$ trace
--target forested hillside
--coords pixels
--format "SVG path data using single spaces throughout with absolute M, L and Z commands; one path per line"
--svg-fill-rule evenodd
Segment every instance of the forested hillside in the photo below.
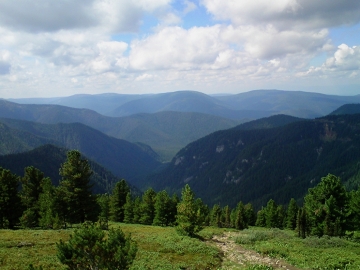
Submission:
M 5 122 L 12 125 L 12 129 L 3 123 L 4 129 L 0 130 L 0 134 L 5 140 L 2 141 L 2 147 L 0 151 L 4 154 L 9 154 L 27 151 L 41 145 L 51 143 L 67 149 L 78 149 L 90 159 L 95 161 L 109 170 L 118 177 L 125 178 L 131 181 L 141 178 L 158 167 L 160 163 L 156 158 L 156 154 L 147 146 L 135 144 L 108 136 L 94 129 L 79 123 L 67 124 L 58 124 L 50 125 L 18 120 L 8 119 Z M 19 131 L 17 128 L 27 131 Z
M 283 126 L 294 122 L 306 120 L 301 118 L 285 115 L 279 114 L 281 115 L 275 115 L 243 123 L 233 128 L 235 130 L 248 130 L 261 129 L 265 129 Z
M 347 104 L 340 106 L 340 107 L 333 111 L 330 115 L 334 115 L 351 114 L 359 114 L 360 112 L 360 104 Z
M 0 123 L 0 155 L 2 155 L 30 150 L 36 147 L 44 144 L 54 142 L 48 138 L 42 138 L 25 131 L 15 129 L 11 128 L 7 125 L 1 122 Z M 23 139 L 26 138 L 26 140 Z
M 4 155 L 0 156 L 0 167 L 10 170 L 15 174 L 21 176 L 24 174 L 24 168 L 32 166 L 43 172 L 45 177 L 49 177 L 52 181 L 52 185 L 58 186 L 61 178 L 59 171 L 60 166 L 66 159 L 66 154 L 68 150 L 64 148 L 57 147 L 53 145 L 47 144 L 26 152 L 21 153 Z M 115 184 L 120 179 L 92 160 L 88 160 L 93 173 L 90 180 L 93 185 L 92 190 L 95 193 L 109 193 L 113 188 Z
M 189 184 L 204 201 L 210 204 L 219 203 L 233 205 L 238 201 L 251 202 L 257 207 L 264 205 L 271 197 L 280 203 L 287 203 L 291 197 L 301 199 L 308 189 L 317 184 L 322 176 L 331 173 L 340 176 L 345 183 L 359 171 L 360 147 L 360 115 L 344 115 L 342 116 L 329 116 L 313 120 L 298 121 L 281 127 L 268 129 L 219 131 L 189 144 L 178 153 L 167 167 L 160 173 L 149 178 L 148 183 L 159 189 L 165 188 L 172 191 L 179 190 L 185 183 Z

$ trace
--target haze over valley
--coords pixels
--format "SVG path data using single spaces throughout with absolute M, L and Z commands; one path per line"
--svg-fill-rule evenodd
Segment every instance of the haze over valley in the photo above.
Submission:
M 124 95 L 110 94 L 73 96 L 49 99 L 22 99 L 0 100 L 0 115 L 2 143 L 0 151 L 2 155 L 11 155 L 12 162 L 4 162 L 10 158 L 3 159 L 1 166 L 14 168 L 11 164 L 17 164 L 16 158 L 21 159 L 23 154 L 30 155 L 35 149 L 49 145 L 67 149 L 78 149 L 88 158 L 97 163 L 114 176 L 125 179 L 142 191 L 151 186 L 157 190 L 166 189 L 178 193 L 185 183 L 189 183 L 197 194 L 208 203 L 234 204 L 241 199 L 259 206 L 274 196 L 281 202 L 287 202 L 291 197 L 300 198 L 308 188 L 315 185 L 327 171 L 343 175 L 343 181 L 356 186 L 358 142 L 357 124 L 360 96 L 339 96 L 314 93 L 273 90 L 257 90 L 234 95 L 212 96 L 193 91 L 185 91 L 148 95 Z M 47 162 L 52 163 L 51 168 L 58 166 L 59 161 L 52 161 L 52 153 L 42 150 L 44 164 L 35 161 L 42 168 L 47 168 Z M 52 173 L 55 183 L 60 179 Z M 110 182 L 104 185 L 110 188 L 114 182 Z M 109 111 L 104 113 L 104 107 Z

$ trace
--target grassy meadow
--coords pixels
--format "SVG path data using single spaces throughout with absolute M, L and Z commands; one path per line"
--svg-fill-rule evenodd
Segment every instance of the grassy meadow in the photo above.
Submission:
M 176 233 L 175 228 L 111 223 L 111 227 L 121 227 L 125 234 L 131 233 L 131 237 L 138 243 L 138 251 L 136 259 L 133 264 L 131 269 L 202 269 L 218 269 L 222 263 L 217 249 L 198 239 L 180 236 Z M 68 228 L 67 230 L 0 230 L 0 269 L 5 270 L 16 270 L 27 269 L 30 262 L 36 267 L 42 266 L 45 269 L 67 269 L 61 265 L 56 256 L 56 243 L 62 239 L 66 241 L 73 230 Z
M 243 231 L 233 236 L 236 243 L 248 249 L 254 250 L 262 255 L 284 260 L 300 269 L 315 269 L 319 270 L 346 269 L 360 269 L 360 241 L 356 241 L 356 238 L 351 241 L 344 238 L 323 236 L 325 237 L 308 237 L 304 239 L 298 238 L 293 231 L 274 229 L 252 228 Z
M 139 269 L 221 269 L 271 270 L 276 268 L 268 265 L 250 262 L 245 264 L 239 264 L 232 262 L 210 241 L 213 236 L 228 233 L 231 240 L 246 249 L 254 250 L 262 255 L 283 260 L 293 265 L 298 269 L 360 269 L 360 243 L 336 237 L 331 238 L 327 237 L 318 238 L 314 237 L 303 239 L 296 237 L 295 233 L 291 231 L 275 229 L 252 228 L 241 231 L 208 227 L 201 231 L 199 239 L 195 239 L 178 235 L 173 227 L 162 227 L 126 224 L 111 223 L 111 227 L 120 227 L 127 235 L 129 232 L 138 245 L 138 251 L 137 256 L 131 268 L 132 270 Z M 67 269 L 59 263 L 56 254 L 56 244 L 60 239 L 67 240 L 74 229 L 65 230 L 0 230 L 0 269 L 9 270 L 15 270 L 27 269 L 30 262 L 36 267 L 41 266 L 45 269 Z

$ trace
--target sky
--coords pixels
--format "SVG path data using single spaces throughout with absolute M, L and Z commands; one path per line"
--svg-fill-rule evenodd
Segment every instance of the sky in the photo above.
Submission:
M 238 93 L 259 89 L 295 90 L 340 95 L 360 95 L 360 0 L 207 0 L 117 0 L 0 0 L 0 98 L 57 97 L 85 93 L 89 94 L 112 93 L 135 94 L 170 92 L 181 90 L 194 90 L 209 94 Z

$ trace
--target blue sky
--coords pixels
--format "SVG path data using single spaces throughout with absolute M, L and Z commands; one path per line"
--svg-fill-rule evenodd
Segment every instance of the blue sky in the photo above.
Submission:
M 183 90 L 194 90 L 210 94 L 221 93 L 238 93 L 258 89 L 272 89 L 295 90 L 341 95 L 360 95 L 360 0 L 276 0 L 272 1 L 264 0 L 177 0 L 84 0 L 66 1 L 38 0 L 34 2 L 26 0 L 1 0 L 0 6 L 0 97 L 5 98 L 66 96 L 83 93 L 95 94 L 108 92 L 128 94 L 135 93 L 156 93 Z

